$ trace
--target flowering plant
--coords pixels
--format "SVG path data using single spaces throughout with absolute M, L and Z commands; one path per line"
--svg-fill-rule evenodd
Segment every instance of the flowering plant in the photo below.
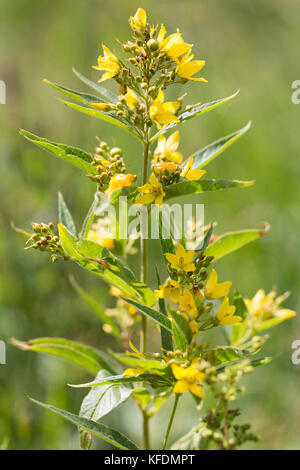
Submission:
M 192 394 L 200 423 L 172 445 L 171 449 L 238 449 L 244 442 L 257 440 L 247 424 L 235 423 L 241 411 L 230 406 L 244 388 L 238 384 L 241 378 L 259 366 L 269 362 L 271 358 L 257 357 L 267 339 L 266 330 L 294 316 L 295 312 L 281 307 L 288 293 L 278 297 L 274 290 L 267 295 L 262 289 L 251 299 L 244 298 L 237 290 L 231 295 L 231 281 L 220 281 L 215 267 L 216 261 L 265 234 L 269 227 L 231 232 L 218 236 L 214 234 L 215 223 L 202 226 L 202 234 L 188 240 L 184 233 L 179 239 L 172 236 L 165 237 L 163 209 L 169 199 L 211 191 L 252 186 L 254 181 L 203 179 L 208 164 L 242 136 L 249 129 L 250 124 L 237 131 L 214 142 L 185 159 L 179 151 L 179 132 L 174 128 L 233 99 L 238 93 L 209 103 L 183 106 L 183 96 L 168 102 L 164 91 L 176 83 L 186 84 L 190 80 L 205 83 L 206 79 L 198 76 L 205 64 L 205 60 L 194 60 L 192 45 L 185 42 L 180 31 L 167 36 L 165 25 L 153 26 L 148 23 L 145 11 L 141 7 L 129 21 L 133 37 L 121 47 L 130 56 L 125 61 L 104 45 L 94 69 L 101 72 L 98 84 L 75 71 L 78 78 L 97 93 L 78 92 L 46 80 L 49 85 L 74 101 L 61 100 L 66 106 L 124 129 L 143 144 L 143 165 L 139 175 L 127 173 L 122 150 L 99 139 L 96 149 L 91 153 L 63 144 L 58 144 L 23 130 L 19 132 L 33 143 L 76 166 L 86 174 L 95 186 L 95 196 L 79 233 L 63 197 L 59 193 L 59 221 L 56 228 L 53 223 L 32 223 L 33 233 L 22 231 L 28 238 L 26 247 L 48 252 L 53 262 L 60 260 L 73 261 L 110 284 L 109 294 L 116 299 L 115 308 L 104 310 L 72 277 L 71 282 L 75 290 L 99 316 L 105 333 L 112 336 L 118 344 L 118 352 L 100 350 L 63 338 L 41 338 L 25 341 L 12 340 L 18 348 L 56 355 L 73 362 L 86 369 L 94 378 L 87 383 L 73 386 L 89 388 L 78 415 L 34 400 L 38 404 L 60 415 L 79 427 L 81 449 L 89 449 L 93 433 L 119 449 L 137 449 L 140 443 L 136 444 L 118 431 L 98 422 L 103 417 L 130 398 L 143 416 L 143 448 L 151 449 L 150 421 L 168 399 L 174 400 L 171 416 L 161 440 L 161 448 L 168 448 L 170 432 L 179 400 L 186 393 Z M 117 214 L 114 233 L 108 228 L 111 217 L 103 216 L 107 207 L 119 208 L 124 197 L 131 208 L 144 209 L 147 221 L 152 216 L 150 208 L 154 205 L 162 256 L 165 263 L 164 280 L 157 269 L 157 285 L 152 289 L 147 282 L 148 260 L 147 238 L 140 232 L 124 238 L 124 219 Z M 157 323 L 161 340 L 161 349 L 149 352 L 149 321 Z M 127 256 L 136 253 L 139 238 L 141 260 L 139 281 L 126 264 Z M 224 344 L 203 338 L 204 332 L 220 328 L 224 334 Z M 208 395 L 215 405 L 207 415 L 201 415 L 201 406 Z M 113 80 L 119 87 L 119 95 L 102 86 L 105 80 Z M 199 220 L 190 221 L 195 228 Z

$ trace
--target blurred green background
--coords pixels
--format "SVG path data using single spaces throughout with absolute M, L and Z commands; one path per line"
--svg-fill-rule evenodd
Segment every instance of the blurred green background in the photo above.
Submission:
M 219 262 L 218 269 L 222 278 L 231 279 L 244 295 L 252 296 L 260 286 L 268 290 L 277 284 L 279 292 L 293 291 L 287 305 L 297 311 L 299 304 L 299 249 L 300 211 L 299 120 L 300 107 L 291 103 L 291 82 L 300 78 L 298 55 L 300 13 L 298 0 L 249 1 L 231 0 L 163 0 L 159 2 L 110 0 L 2 0 L 0 7 L 0 78 L 7 84 L 7 105 L 0 105 L 0 339 L 7 341 L 7 365 L 0 366 L 0 443 L 5 439 L 10 449 L 72 449 L 78 446 L 76 429 L 59 418 L 39 409 L 27 400 L 28 395 L 74 412 L 78 410 L 85 391 L 69 389 L 66 383 L 78 382 L 88 378 L 81 370 L 53 358 L 17 350 L 8 343 L 10 336 L 23 340 L 40 336 L 61 336 L 103 347 L 109 343 L 96 318 L 76 296 L 68 280 L 70 272 L 104 304 L 107 288 L 99 280 L 67 263 L 50 264 L 47 255 L 23 250 L 24 238 L 10 228 L 11 219 L 18 226 L 29 228 L 30 221 L 57 221 L 57 190 L 62 191 L 79 226 L 92 200 L 93 184 L 75 169 L 34 147 L 18 135 L 17 128 L 21 127 L 52 140 L 92 150 L 97 136 L 123 148 L 127 165 L 131 173 L 139 170 L 141 149 L 134 139 L 122 131 L 66 108 L 56 100 L 51 89 L 41 82 L 45 78 L 81 90 L 85 89 L 71 71 L 72 66 L 96 80 L 98 75 L 90 66 L 96 63 L 102 41 L 111 48 L 119 49 L 115 37 L 125 41 L 129 35 L 128 16 L 144 6 L 152 23 L 163 22 L 171 33 L 179 26 L 186 41 L 194 44 L 195 55 L 208 61 L 203 73 L 209 84 L 188 84 L 185 88 L 188 94 L 187 102 L 207 101 L 229 95 L 240 87 L 241 93 L 233 102 L 190 122 L 181 128 L 181 151 L 186 155 L 216 139 L 240 128 L 251 118 L 253 125 L 250 132 L 208 167 L 208 176 L 241 179 L 257 179 L 257 184 L 251 188 L 214 193 L 204 197 L 206 221 L 218 220 L 218 232 L 255 226 L 266 219 L 272 226 L 268 236 Z M 300 319 L 296 318 L 277 328 L 264 353 L 276 356 L 274 362 L 257 370 L 245 383 L 249 390 L 238 402 L 254 429 L 262 438 L 256 448 L 279 449 L 300 449 L 300 403 L 298 397 L 300 382 L 300 367 L 291 363 L 291 342 L 300 338 Z M 137 440 L 140 433 L 140 417 L 131 415 L 132 405 L 128 404 L 115 411 L 105 420 Z M 173 438 L 179 437 L 196 422 L 188 398 L 179 410 L 174 427 Z M 176 86 L 169 97 L 183 94 L 182 86 Z M 154 433 L 159 427 L 156 418 L 151 426 Z M 169 410 L 167 404 L 162 411 L 165 420 Z M 103 443 L 98 441 L 96 447 L 101 448 Z

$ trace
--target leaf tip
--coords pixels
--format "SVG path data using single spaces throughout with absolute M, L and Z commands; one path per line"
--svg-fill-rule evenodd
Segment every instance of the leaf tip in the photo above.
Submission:
M 268 222 L 264 221 L 263 221 L 258 224 L 259 225 L 265 227 L 258 233 L 262 236 L 263 236 L 269 232 L 270 228 L 270 224 Z

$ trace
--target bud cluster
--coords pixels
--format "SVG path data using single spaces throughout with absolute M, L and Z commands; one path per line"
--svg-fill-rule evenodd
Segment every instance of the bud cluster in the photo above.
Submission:
M 96 148 L 92 163 L 96 168 L 98 172 L 98 175 L 88 175 L 92 180 L 98 183 L 100 190 L 104 190 L 109 187 L 109 183 L 114 174 L 124 174 L 126 170 L 124 162 L 122 157 L 123 153 L 121 149 L 116 147 L 112 148 L 105 142 L 99 140 L 99 144 Z
M 60 241 L 59 237 L 55 234 L 54 229 L 54 224 L 51 222 L 47 224 L 43 223 L 34 223 L 34 221 L 31 225 L 34 233 L 32 234 L 27 243 L 31 243 L 32 244 L 26 248 L 31 248 L 38 249 L 41 251 L 47 251 L 51 253 L 51 261 L 54 262 L 61 258 L 65 260 L 70 259 L 65 254 Z

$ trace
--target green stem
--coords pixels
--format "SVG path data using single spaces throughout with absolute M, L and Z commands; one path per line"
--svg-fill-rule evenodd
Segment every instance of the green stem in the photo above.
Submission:
M 175 399 L 172 411 L 169 422 L 168 426 L 164 440 L 163 446 L 162 450 L 165 450 L 170 432 L 174 418 L 176 411 L 178 403 L 180 396 L 181 395 L 177 394 L 175 395 Z

